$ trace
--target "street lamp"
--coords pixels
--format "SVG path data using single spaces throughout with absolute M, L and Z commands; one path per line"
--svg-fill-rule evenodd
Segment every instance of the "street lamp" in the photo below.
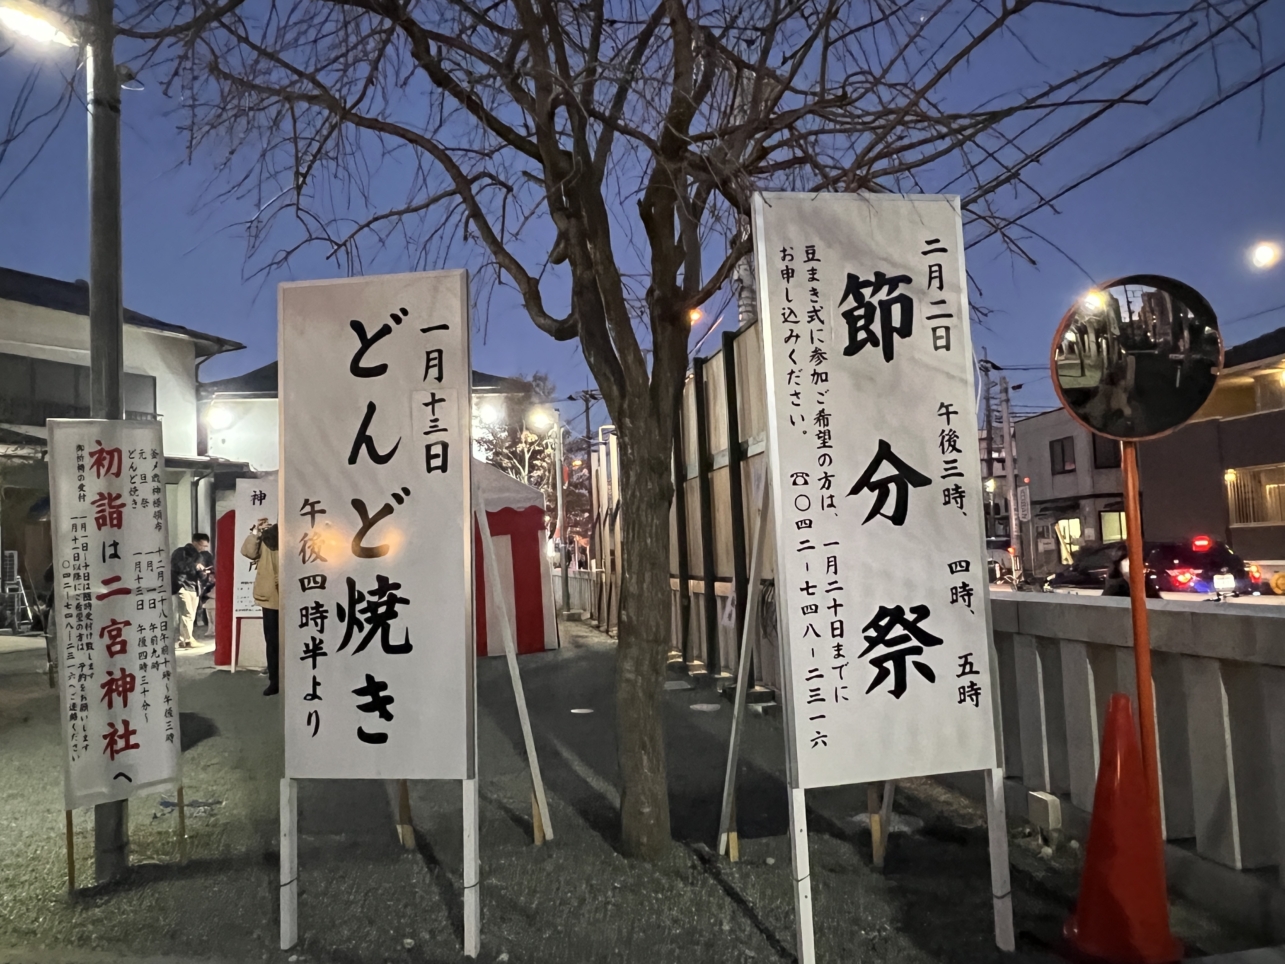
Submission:
M 0 0 L 0 26 L 38 42 L 72 46 L 83 42 L 87 52 L 87 84 L 90 220 L 89 318 L 90 322 L 91 418 L 123 419 L 123 331 L 120 178 L 120 81 L 114 61 L 113 47 L 115 34 L 113 0 L 89 0 L 89 15 L 81 32 L 56 13 L 28 0 Z M 128 817 L 127 800 L 95 806 L 95 864 L 97 881 L 103 883 L 123 876 L 129 865 Z
M 0 6 L 0 25 L 7 30 L 42 44 L 54 43 L 65 47 L 74 47 L 78 42 L 72 38 L 75 32 L 59 15 L 26 0 L 5 0 Z

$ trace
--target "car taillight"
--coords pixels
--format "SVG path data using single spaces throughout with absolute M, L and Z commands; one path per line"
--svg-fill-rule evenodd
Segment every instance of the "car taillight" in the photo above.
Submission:
M 1262 577 L 1261 571 L 1258 565 L 1251 563 L 1247 565 L 1250 578 L 1253 582 L 1260 582 Z
M 1167 570 L 1168 573 L 1179 585 L 1184 586 L 1191 584 L 1197 575 L 1197 570 L 1185 568 L 1175 569 Z

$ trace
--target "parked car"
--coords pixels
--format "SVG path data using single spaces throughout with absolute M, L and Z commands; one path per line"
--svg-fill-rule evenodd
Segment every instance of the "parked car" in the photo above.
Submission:
M 1256 565 L 1246 563 L 1223 543 L 1206 536 L 1197 536 L 1189 542 L 1144 543 L 1143 549 L 1146 560 L 1149 595 L 1155 592 L 1185 592 L 1210 595 L 1221 592 L 1243 595 L 1260 594 L 1265 591 L 1260 571 Z M 1103 590 L 1115 564 L 1127 558 L 1127 546 L 1123 540 L 1086 546 L 1077 551 L 1071 564 L 1048 578 L 1045 583 L 1045 591 L 1090 592 Z
M 1045 584 L 1046 591 L 1102 591 L 1113 566 L 1127 555 L 1127 546 L 1122 540 L 1105 543 L 1087 545 L 1076 551 L 1070 564 L 1047 578 Z
M 1201 594 L 1228 593 L 1236 595 L 1258 595 L 1264 591 L 1261 573 L 1257 565 L 1245 562 L 1224 543 L 1205 536 L 1198 536 L 1187 543 L 1161 543 L 1151 548 L 1147 555 L 1148 571 L 1154 574 L 1161 592 L 1185 592 Z

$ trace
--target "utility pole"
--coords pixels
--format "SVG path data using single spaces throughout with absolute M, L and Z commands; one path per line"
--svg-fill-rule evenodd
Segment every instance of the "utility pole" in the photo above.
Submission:
M 994 449 L 992 400 L 991 393 L 991 374 L 992 366 L 988 359 L 986 349 L 983 349 L 983 357 L 979 365 L 983 381 L 986 455 L 984 460 L 987 480 L 993 489 L 994 483 L 994 474 L 993 453 Z M 995 526 L 995 520 L 991 504 L 986 507 L 986 535 L 990 537 Z
M 560 415 L 555 412 L 556 450 L 556 462 L 557 484 L 556 488 L 557 506 L 557 534 L 561 541 L 560 555 L 562 574 L 562 611 L 564 616 L 570 609 L 569 570 L 569 555 L 565 525 L 563 485 L 564 487 L 564 477 L 563 426 Z
M 91 387 L 91 418 L 120 419 L 124 417 L 122 382 L 123 362 L 122 233 L 121 225 L 120 84 L 114 59 L 114 0 L 89 0 L 88 86 L 90 239 L 89 306 Z M 129 867 L 128 800 L 95 805 L 95 877 L 100 884 L 123 877 Z
M 589 477 L 589 489 L 590 505 L 588 530 L 586 534 L 588 543 L 586 568 L 592 569 L 591 561 L 593 557 L 595 521 L 595 485 L 592 468 L 592 457 L 591 410 L 594 403 L 602 399 L 601 393 L 594 389 L 586 388 L 585 390 L 572 394 L 569 399 L 582 401 L 584 408 L 584 454 L 582 466 Z
M 1015 570 L 1022 560 L 1017 514 L 1015 476 L 1015 454 L 1010 409 L 1009 386 L 1007 378 L 1002 375 L 999 380 L 1001 412 L 1004 441 L 1004 459 L 1006 476 L 1009 513 L 1010 543 L 1014 551 Z

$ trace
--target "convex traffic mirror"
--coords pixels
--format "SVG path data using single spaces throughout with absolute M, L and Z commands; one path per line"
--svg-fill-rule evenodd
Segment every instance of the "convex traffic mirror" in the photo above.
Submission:
M 1125 441 L 1154 437 L 1175 430 L 1193 416 L 1211 394 L 1222 362 L 1222 345 L 1213 308 L 1195 289 L 1171 278 L 1153 275 L 1134 275 L 1119 279 L 1087 292 L 1063 317 L 1053 344 L 1051 365 L 1055 389 L 1067 410 L 1093 432 Z

